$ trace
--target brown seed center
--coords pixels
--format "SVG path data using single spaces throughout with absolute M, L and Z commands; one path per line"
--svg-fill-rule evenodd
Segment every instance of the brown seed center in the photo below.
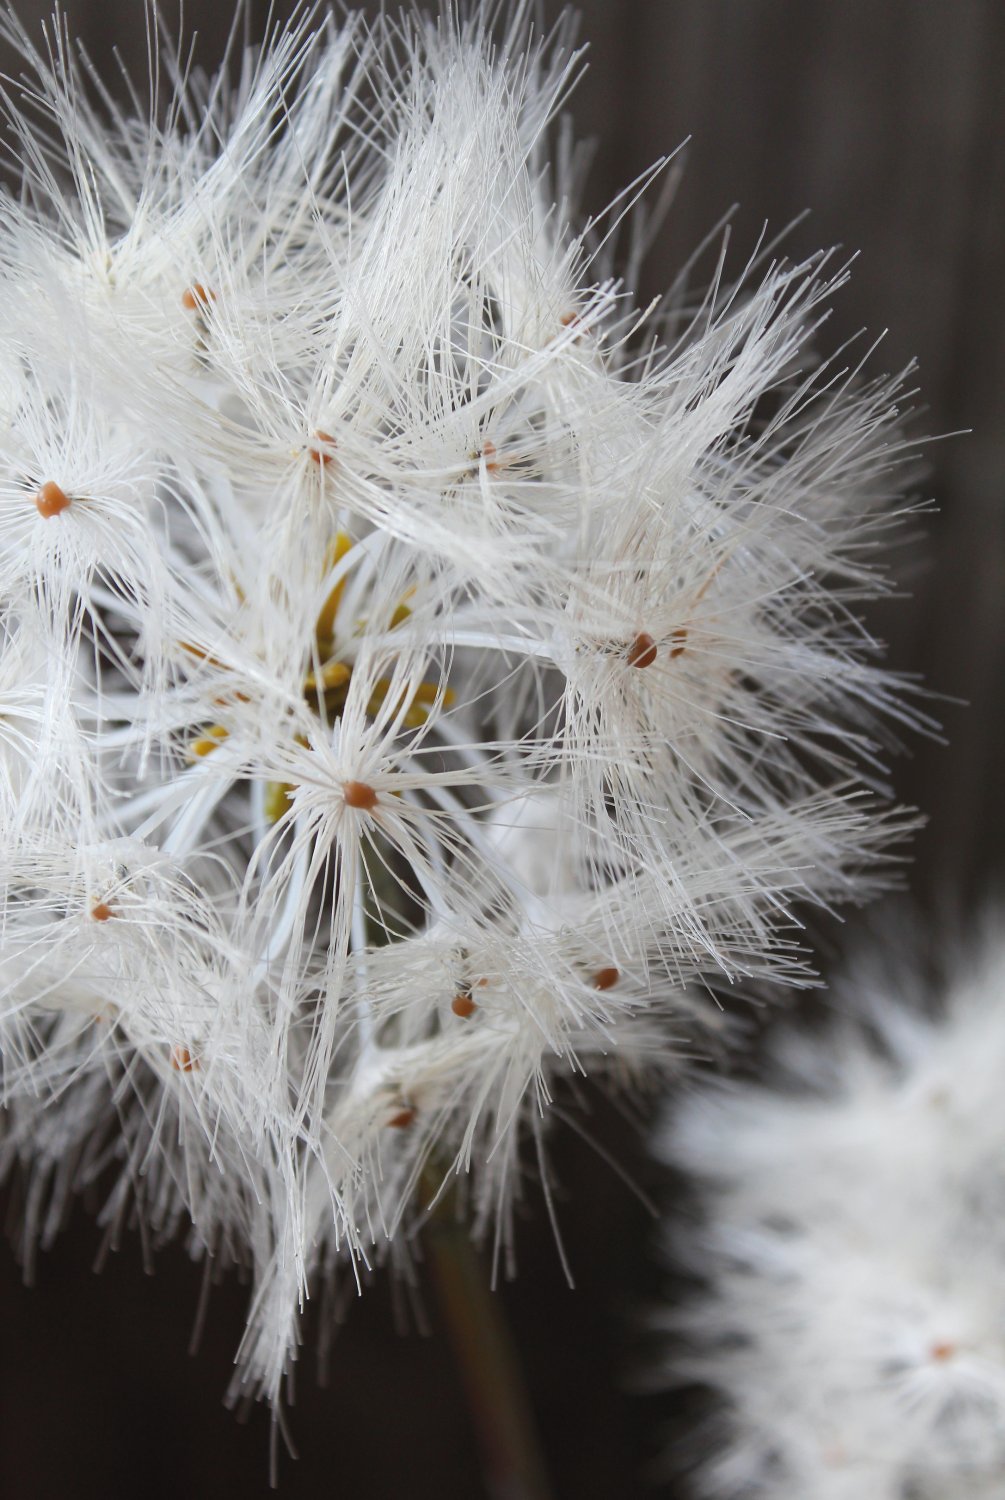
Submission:
M 628 664 L 636 668 L 647 668 L 655 662 L 657 655 L 657 647 L 654 639 L 648 632 L 640 632 L 630 644 L 627 655 Z
M 497 457 L 497 447 L 491 440 L 486 440 L 482 445 L 479 456 L 484 459 L 487 473 L 498 473 L 502 466 Z
M 309 456 L 319 467 L 323 468 L 334 459 L 335 439 L 326 432 L 319 430 L 314 433 L 315 441 L 309 446 L 308 451 Z
M 377 794 L 371 786 L 358 781 L 349 781 L 343 784 L 343 795 L 346 805 L 357 810 L 371 811 L 376 806 L 378 799 Z
M 211 302 L 216 300 L 215 293 L 197 282 L 184 291 L 182 295 L 182 305 L 188 311 L 202 310 L 207 307 Z
M 56 482 L 50 480 L 43 484 L 35 497 L 35 503 L 40 515 L 46 518 L 52 518 L 59 514 L 71 505 L 71 499 Z

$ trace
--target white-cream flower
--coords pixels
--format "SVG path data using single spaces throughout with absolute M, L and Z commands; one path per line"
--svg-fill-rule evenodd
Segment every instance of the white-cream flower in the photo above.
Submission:
M 845 1017 L 818 1034 L 786 1032 L 776 1046 L 774 1078 L 762 1084 L 708 1089 L 672 1113 L 658 1139 L 659 1154 L 692 1177 L 702 1204 L 667 1229 L 671 1257 L 703 1284 L 666 1318 L 666 1374 L 677 1384 L 696 1382 L 715 1390 L 715 1424 L 704 1426 L 704 1455 L 691 1439 L 681 1449 L 696 1460 L 694 1494 L 743 1500 L 983 1500 L 999 1491 L 1005 1456 L 1005 1303 L 999 1274 L 1005 1248 L 1005 1200 L 998 1170 L 1005 1130 L 1001 1077 L 1005 1059 L 1005 945 L 997 929 L 970 953 L 949 955 L 953 975 L 938 1006 L 931 1004 L 918 962 L 893 963 L 897 946 L 860 964 L 843 986 Z
M 10 1156 L 33 1157 L 55 1205 L 80 1178 L 75 1161 L 122 1164 L 109 1212 L 127 1215 L 130 1192 L 163 1232 L 190 1218 L 196 1249 L 249 1254 L 259 1280 L 239 1379 L 275 1397 L 294 1344 L 297 1307 L 331 1253 L 376 1260 L 455 1174 L 480 1232 L 508 1233 L 525 1147 L 539 1158 L 548 1108 L 562 1077 L 585 1073 L 631 1087 L 677 1068 L 683 1033 L 722 1029 L 710 992 L 747 981 L 809 979 L 794 904 L 864 898 L 906 820 L 877 811 L 876 739 L 898 695 L 854 609 L 882 586 L 869 550 L 897 511 L 897 380 L 862 386 L 809 351 L 824 300 L 843 278 L 822 256 L 719 287 L 691 316 L 643 314 L 569 220 L 576 161 L 550 168 L 551 124 L 578 66 L 566 27 L 539 45 L 519 6 L 497 50 L 479 6 L 468 21 L 335 24 L 312 10 L 241 59 L 227 88 L 164 59 L 156 120 L 95 106 L 60 24 L 39 50 L 10 18 L 0 23 L 37 78 L 20 134 L 25 182 L 0 203 L 0 798 L 3 814 L 2 1023 Z

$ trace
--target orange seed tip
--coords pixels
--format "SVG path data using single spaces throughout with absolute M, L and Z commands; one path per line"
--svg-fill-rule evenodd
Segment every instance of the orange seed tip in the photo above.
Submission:
M 596 973 L 593 980 L 593 988 L 602 991 L 613 988 L 618 982 L 620 977 L 619 970 L 614 967 L 605 967 Z
M 469 992 L 461 991 L 454 998 L 451 1004 L 451 1008 L 454 1014 L 463 1019 L 469 1018 L 473 1014 L 477 1007 Z
M 315 441 L 308 447 L 308 453 L 311 460 L 321 467 L 325 467 L 334 457 L 333 449 L 337 446 L 336 441 L 329 433 L 318 430 L 314 434 Z
M 412 1107 L 406 1106 L 393 1115 L 388 1121 L 388 1126 L 397 1129 L 406 1129 L 412 1125 L 416 1117 L 416 1110 Z
M 354 781 L 349 781 L 343 784 L 343 795 L 346 805 L 358 810 L 371 811 L 376 806 L 378 798 L 374 789 L 365 783 Z
M 640 669 L 650 667 L 657 658 L 657 647 L 654 638 L 646 632 L 640 632 L 630 644 L 627 656 L 628 663 L 633 667 Z
M 50 480 L 43 484 L 35 497 L 35 503 L 40 515 L 46 518 L 51 518 L 59 514 L 71 505 L 71 499 L 56 482 Z
M 188 311 L 194 311 L 206 308 L 211 302 L 216 300 L 215 293 L 199 283 L 195 283 L 183 292 L 181 301 L 184 308 Z
M 100 922 L 104 922 L 110 919 L 114 914 L 113 910 L 108 904 L 101 902 L 92 907 L 90 914 L 93 920 Z
M 194 1057 L 188 1047 L 176 1045 L 171 1049 L 171 1067 L 177 1071 L 188 1073 L 198 1070 L 200 1066 L 198 1059 Z

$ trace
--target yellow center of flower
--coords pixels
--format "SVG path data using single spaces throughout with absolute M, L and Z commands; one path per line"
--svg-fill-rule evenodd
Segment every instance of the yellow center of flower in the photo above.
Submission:
M 306 672 L 300 685 L 304 698 L 327 724 L 336 721 L 344 711 L 354 667 L 338 655 L 339 633 L 337 625 L 346 579 L 344 574 L 330 591 L 318 615 L 314 632 L 313 664 Z M 420 682 L 407 704 L 397 703 L 405 730 L 421 728 L 435 708 L 452 705 L 456 695 L 436 681 Z M 212 754 L 229 736 L 230 730 L 220 722 L 206 728 L 188 744 L 188 756 L 194 761 Z M 295 785 L 285 782 L 267 782 L 264 799 L 265 818 L 271 823 L 277 822 L 286 810 Z M 325 561 L 327 572 L 335 568 L 353 548 L 353 540 L 341 531 L 328 551 Z M 392 686 L 391 678 L 380 678 L 374 685 L 366 706 L 366 714 L 375 716 L 385 703 Z M 389 629 L 396 629 L 410 617 L 409 589 L 395 607 L 389 621 Z M 207 665 L 224 669 L 224 665 L 202 649 L 182 641 L 182 649 Z M 215 701 L 222 706 L 234 701 L 247 701 L 242 693 L 219 696 Z
M 304 697 L 327 723 L 338 719 L 344 710 L 352 677 L 352 665 L 339 657 L 337 620 L 342 602 L 345 580 L 344 574 L 331 589 L 318 615 L 315 627 L 315 664 L 304 676 L 302 687 Z M 424 724 L 435 707 L 448 706 L 455 701 L 455 695 L 436 681 L 421 682 L 404 710 L 402 727 L 415 730 Z M 265 791 L 265 815 L 269 822 L 278 821 L 285 811 L 294 788 L 291 783 L 269 782 Z M 328 551 L 325 569 L 332 570 L 344 559 L 353 547 L 352 539 L 341 531 Z M 382 677 L 375 683 L 366 707 L 367 715 L 374 716 L 380 711 L 391 689 L 391 679 Z M 389 629 L 396 629 L 411 616 L 407 601 L 410 591 L 399 602 L 391 614 Z

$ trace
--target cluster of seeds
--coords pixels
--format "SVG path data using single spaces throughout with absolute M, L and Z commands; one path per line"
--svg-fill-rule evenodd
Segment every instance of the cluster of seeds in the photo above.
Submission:
M 537 43 L 520 8 L 494 44 L 486 20 L 335 25 L 310 13 L 209 80 L 162 48 L 156 117 L 130 119 L 101 99 L 58 28 L 40 52 L 10 18 L 1 24 L 34 75 L 17 116 L 25 179 L 0 205 L 0 811 L 4 833 L 0 1005 L 6 1165 L 31 1171 L 25 1243 L 49 1238 L 73 1189 L 102 1181 L 110 1226 L 141 1214 L 155 1239 L 187 1226 L 193 1253 L 250 1259 L 257 1285 L 238 1381 L 275 1397 L 295 1343 L 298 1306 L 323 1266 L 404 1252 L 432 1182 L 458 1181 L 457 1204 L 504 1251 L 527 1157 L 544 1173 L 544 1128 L 557 1081 L 587 1074 L 627 1089 L 655 1084 L 727 1029 L 716 991 L 810 979 L 797 904 L 862 899 L 903 820 L 879 813 L 878 725 L 899 700 L 854 609 L 882 587 L 871 559 L 897 484 L 896 386 L 804 355 L 841 271 L 756 259 L 736 283 L 639 313 L 607 267 L 610 236 L 569 227 L 576 158 L 548 167 L 551 125 L 578 65 L 567 27 Z

